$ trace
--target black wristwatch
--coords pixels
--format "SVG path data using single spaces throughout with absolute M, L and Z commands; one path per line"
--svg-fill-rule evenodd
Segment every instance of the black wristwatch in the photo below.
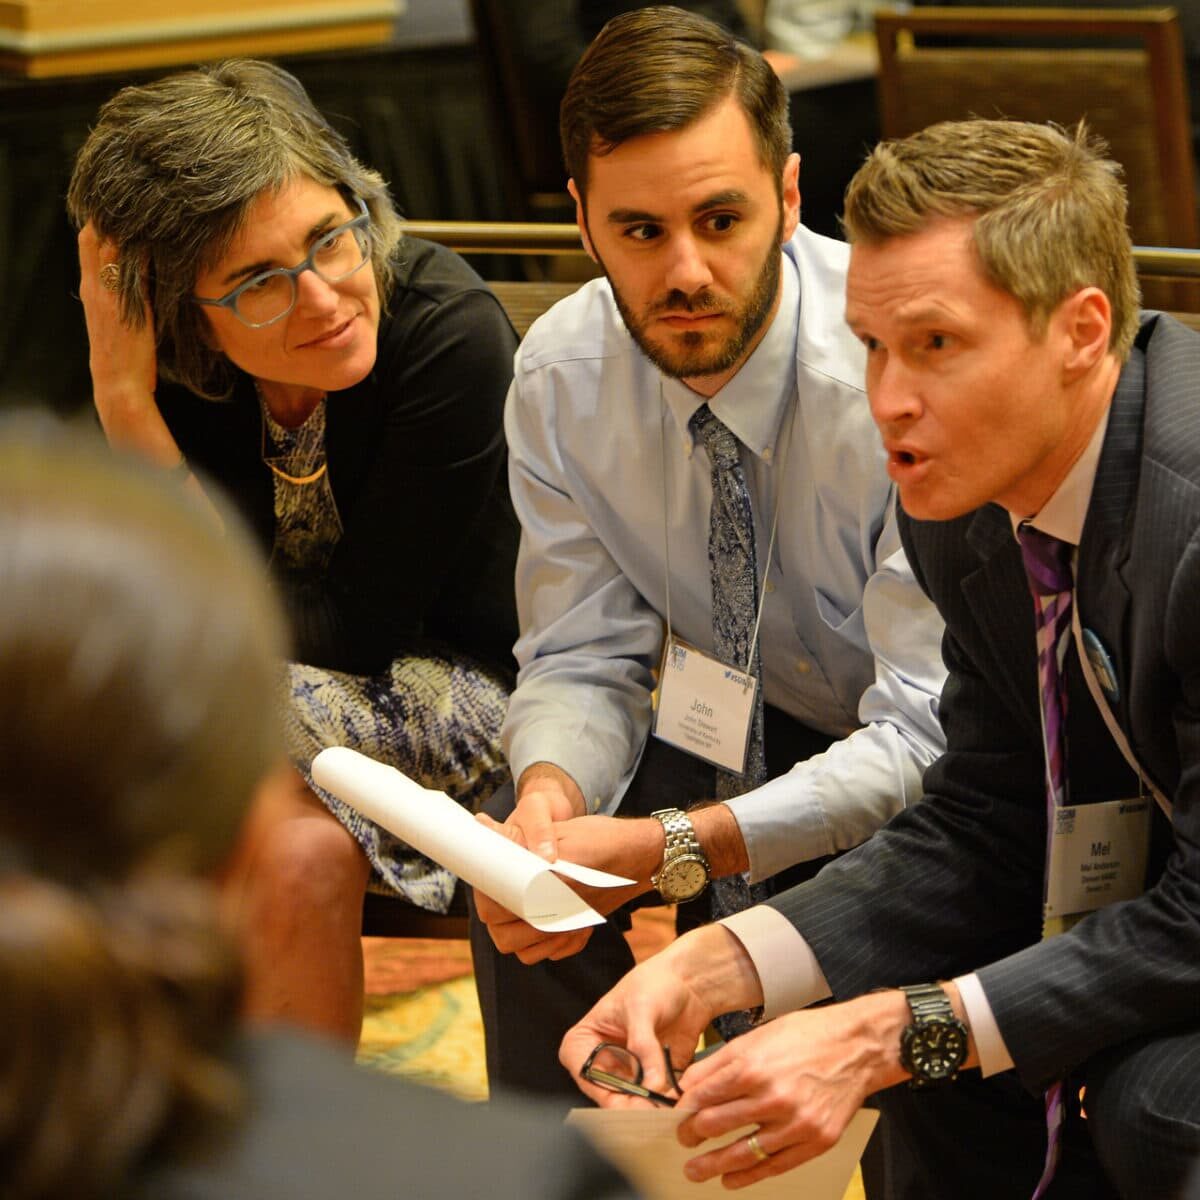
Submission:
M 902 987 L 912 1015 L 912 1022 L 901 1034 L 900 1062 L 911 1075 L 910 1087 L 920 1089 L 951 1082 L 968 1054 L 968 1036 L 966 1026 L 955 1015 L 945 990 L 937 982 Z
M 695 836 L 691 819 L 680 809 L 655 810 L 651 815 L 660 821 L 664 829 L 665 843 L 663 862 L 658 872 L 651 877 L 651 882 L 667 903 L 680 903 L 694 899 L 704 891 L 710 879 L 710 866 Z

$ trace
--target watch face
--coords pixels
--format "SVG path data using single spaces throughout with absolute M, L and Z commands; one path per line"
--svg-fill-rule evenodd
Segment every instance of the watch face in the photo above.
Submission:
M 952 1021 L 933 1019 L 919 1025 L 908 1026 L 902 1037 L 902 1062 L 919 1081 L 934 1082 L 953 1077 L 967 1054 L 967 1040 L 964 1028 L 957 1020 Z
M 700 894 L 708 883 L 708 873 L 704 864 L 699 858 L 691 855 L 683 855 L 665 866 L 659 879 L 659 889 L 664 898 L 674 902 L 689 900 Z

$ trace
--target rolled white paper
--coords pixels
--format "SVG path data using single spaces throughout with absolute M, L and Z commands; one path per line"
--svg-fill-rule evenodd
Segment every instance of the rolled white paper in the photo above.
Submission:
M 312 777 L 317 784 L 543 932 L 563 932 L 601 923 L 604 919 L 556 875 L 555 871 L 594 887 L 628 886 L 634 881 L 563 861 L 552 864 L 484 825 L 444 793 L 425 788 L 397 770 L 343 746 L 322 750 L 312 762 Z

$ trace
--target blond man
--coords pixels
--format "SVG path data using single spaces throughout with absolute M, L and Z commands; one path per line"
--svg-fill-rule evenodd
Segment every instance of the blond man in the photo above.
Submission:
M 901 536 L 917 576 L 945 619 L 948 678 L 941 711 L 949 749 L 925 776 L 926 799 L 811 881 L 727 922 L 690 934 L 626 978 L 563 1041 L 563 1063 L 576 1070 L 596 1041 L 622 1041 L 644 1058 L 651 1088 L 664 1043 L 683 1061 L 714 1011 L 761 1002 L 767 1022 L 682 1075 L 690 1115 L 678 1132 L 685 1145 L 754 1121 L 756 1135 L 690 1161 L 689 1176 L 743 1184 L 790 1168 L 827 1148 L 868 1093 L 887 1088 L 881 1104 L 921 1162 L 921 1197 L 1175 1197 L 1200 1146 L 1200 810 L 1200 424 L 1195 420 L 1200 337 L 1167 316 L 1139 311 L 1119 170 L 1085 133 L 1012 122 L 945 124 L 875 150 L 848 190 L 846 220 L 852 243 L 845 315 L 868 352 L 867 390 L 902 503 Z M 837 1003 L 808 1012 L 794 1011 L 830 995 Z

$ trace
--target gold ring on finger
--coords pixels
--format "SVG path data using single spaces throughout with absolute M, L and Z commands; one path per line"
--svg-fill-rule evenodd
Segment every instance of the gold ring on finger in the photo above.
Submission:
M 758 1162 L 766 1161 L 772 1156 L 761 1146 L 756 1133 L 752 1133 L 746 1139 L 746 1144 L 751 1151 Z
M 100 282 L 103 288 L 111 292 L 115 292 L 119 290 L 121 272 L 119 264 L 115 262 L 103 264 L 99 271 Z

